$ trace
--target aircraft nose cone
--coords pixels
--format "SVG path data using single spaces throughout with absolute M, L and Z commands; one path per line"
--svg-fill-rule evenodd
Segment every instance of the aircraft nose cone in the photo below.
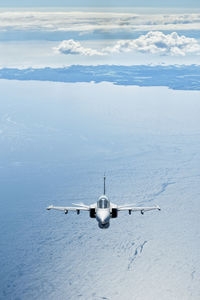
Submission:
M 107 211 L 99 211 L 97 216 L 98 216 L 99 221 L 103 224 L 106 224 L 108 222 L 109 218 L 109 212 Z

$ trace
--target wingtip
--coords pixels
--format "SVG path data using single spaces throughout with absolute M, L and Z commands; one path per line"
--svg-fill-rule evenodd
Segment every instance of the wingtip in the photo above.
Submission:
M 159 211 L 161 211 L 160 205 L 159 207 L 158 205 L 156 206 Z
M 48 210 L 49 210 L 53 208 L 53 205 L 50 205 L 50 206 L 45 209 Z

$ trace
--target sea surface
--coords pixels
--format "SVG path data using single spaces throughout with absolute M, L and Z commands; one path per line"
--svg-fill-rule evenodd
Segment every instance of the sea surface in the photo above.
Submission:
M 101 299 L 168 300 L 198 300 L 200 296 L 200 231 L 199 222 L 200 198 L 200 91 L 176 91 L 160 87 L 115 86 L 111 83 L 56 83 L 52 82 L 1 80 L 0 85 L 0 237 L 0 299 L 30 300 L 37 299 L 97 300 Z M 111 201 L 118 204 L 154 205 L 159 204 L 162 210 L 149 212 L 143 215 L 136 213 L 129 216 L 127 212 L 121 212 L 118 218 L 111 220 L 111 227 L 106 230 L 99 229 L 95 219 L 90 219 L 87 212 L 83 212 L 78 216 L 72 212 L 67 215 L 57 211 L 46 211 L 46 207 L 52 204 L 63 206 L 75 202 L 94 203 L 103 191 L 103 175 L 105 171 L 107 178 L 107 194 Z

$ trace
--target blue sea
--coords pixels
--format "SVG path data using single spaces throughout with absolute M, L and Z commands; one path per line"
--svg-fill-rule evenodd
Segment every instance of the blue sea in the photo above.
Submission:
M 110 83 L 61 83 L 30 81 L 16 81 L 0 80 L 0 230 L 0 299 L 26 300 L 31 299 L 93 299 L 177 300 L 200 299 L 200 256 L 199 252 L 200 242 L 199 216 L 200 204 L 200 117 L 200 91 L 175 91 L 162 87 L 115 86 Z M 111 201 L 118 204 L 160 205 L 162 212 L 135 213 L 130 216 L 125 212 L 121 212 L 118 218 L 111 220 L 111 227 L 106 230 L 100 230 L 95 219 L 90 219 L 86 211 L 77 216 L 73 211 L 67 215 L 56 211 L 46 211 L 46 207 L 52 204 L 62 206 L 69 205 L 73 202 L 95 203 L 103 191 L 103 176 L 105 171 L 107 178 L 107 194 Z

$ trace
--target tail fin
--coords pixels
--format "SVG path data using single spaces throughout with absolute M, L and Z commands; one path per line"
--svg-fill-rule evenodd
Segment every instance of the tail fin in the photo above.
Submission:
M 104 196 L 106 193 L 106 177 L 104 173 Z

